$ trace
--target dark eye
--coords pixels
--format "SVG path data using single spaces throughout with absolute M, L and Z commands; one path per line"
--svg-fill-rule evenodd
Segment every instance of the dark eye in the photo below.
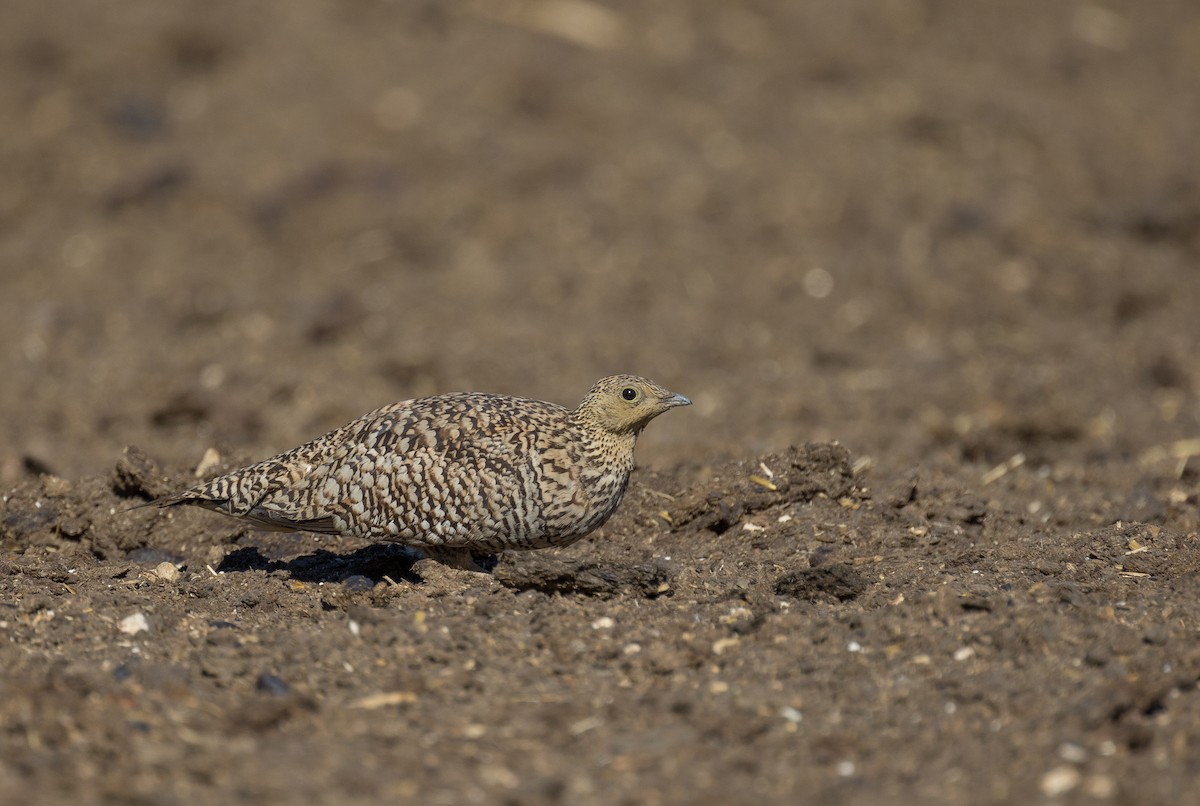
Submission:
M 632 402 L 638 398 L 638 391 L 633 387 L 626 387 L 622 390 L 621 395 L 624 400 Z

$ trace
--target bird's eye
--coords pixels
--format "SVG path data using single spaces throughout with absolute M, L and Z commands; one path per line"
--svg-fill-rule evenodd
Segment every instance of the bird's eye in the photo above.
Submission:
M 636 400 L 639 395 L 637 390 L 633 387 L 625 387 L 621 393 L 622 398 L 627 401 L 632 402 Z

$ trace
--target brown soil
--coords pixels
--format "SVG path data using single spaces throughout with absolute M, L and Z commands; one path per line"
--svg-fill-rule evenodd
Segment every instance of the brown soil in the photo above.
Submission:
M 0 13 L 0 484 L 0 802 L 845 803 L 1200 802 L 1200 561 L 1198 499 L 1200 247 L 1200 3 L 878 0 L 729 3 L 492 0 L 474 3 L 6 0 Z M 502 557 L 490 576 L 453 570 L 357 540 L 261 533 L 213 514 L 130 508 L 189 482 L 209 447 L 208 474 L 288 448 L 388 401 L 444 390 L 498 391 L 572 403 L 599 375 L 643 373 L 697 402 L 652 423 L 638 448 L 641 465 L 621 511 L 600 533 L 568 549 Z

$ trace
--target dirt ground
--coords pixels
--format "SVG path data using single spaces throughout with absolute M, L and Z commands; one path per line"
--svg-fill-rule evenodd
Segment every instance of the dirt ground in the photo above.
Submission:
M 482 0 L 478 2 L 5 0 L 0 22 L 0 802 L 25 803 L 1071 803 L 1200 803 L 1200 276 L 1200 3 L 893 0 L 717 1 Z M 638 447 L 639 468 L 619 514 L 594 536 L 567 549 L 502 556 L 491 575 L 462 572 L 352 539 L 258 532 L 214 514 L 129 508 L 206 475 L 289 448 L 389 401 L 445 390 L 490 390 L 574 404 L 595 378 L 618 371 L 643 374 L 696 401 L 653 422 Z

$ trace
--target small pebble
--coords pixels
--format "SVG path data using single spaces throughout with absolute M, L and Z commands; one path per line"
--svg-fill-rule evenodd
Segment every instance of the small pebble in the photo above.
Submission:
M 579 720 L 570 725 L 568 729 L 569 733 L 573 736 L 578 736 L 599 727 L 603 725 L 603 719 L 597 716 L 590 716 Z
M 372 590 L 374 586 L 374 582 L 369 578 L 363 575 L 356 574 L 343 579 L 342 584 L 347 592 L 367 592 Z
M 206 451 L 195 469 L 194 474 L 195 478 L 203 478 L 220 465 L 221 461 L 221 454 L 214 448 L 210 447 Z
M 1113 797 L 1116 793 L 1116 784 L 1113 778 L 1109 776 L 1101 774 L 1097 774 L 1088 777 L 1084 783 L 1084 790 L 1089 796 L 1099 799 L 1108 799 Z
M 1086 761 L 1088 757 L 1086 749 L 1077 744 L 1069 742 L 1064 742 L 1059 747 L 1059 755 L 1065 761 L 1078 764 Z
M 274 675 L 264 672 L 257 677 L 256 686 L 256 690 L 275 696 L 286 696 L 290 691 L 290 687 L 281 679 Z
M 1062 765 L 1049 771 L 1042 776 L 1040 783 L 1040 787 L 1043 794 L 1048 797 L 1055 797 L 1068 793 L 1078 786 L 1082 777 L 1080 772 L 1073 766 Z
M 157 565 L 153 571 L 154 575 L 167 582 L 174 582 L 178 580 L 180 576 L 180 571 L 172 562 L 162 562 Z
M 144 614 L 140 612 L 136 612 L 122 619 L 117 625 L 120 632 L 127 635 L 134 635 L 149 630 L 149 624 Z

